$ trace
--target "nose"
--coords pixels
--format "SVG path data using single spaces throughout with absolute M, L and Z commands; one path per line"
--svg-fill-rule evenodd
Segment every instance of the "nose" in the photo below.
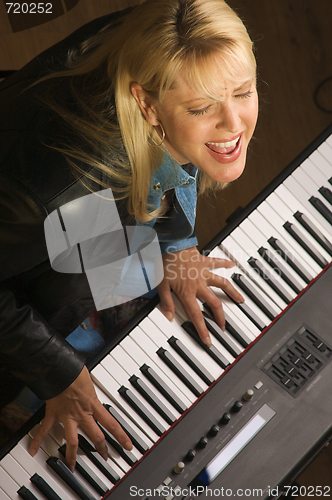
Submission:
M 224 130 L 231 133 L 235 133 L 240 130 L 241 120 L 236 103 L 224 103 L 220 106 L 219 119 L 217 126 L 218 130 Z

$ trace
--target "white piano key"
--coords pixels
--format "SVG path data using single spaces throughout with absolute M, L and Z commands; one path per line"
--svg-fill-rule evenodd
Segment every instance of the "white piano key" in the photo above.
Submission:
M 138 349 L 137 352 L 139 356 L 140 366 L 141 366 L 145 363 L 151 367 L 156 372 L 158 376 L 164 380 L 167 385 L 176 395 L 182 402 L 184 407 L 189 408 L 195 400 L 192 394 L 182 382 L 174 377 L 173 372 L 165 365 L 160 363 L 160 359 L 156 353 L 156 345 L 152 342 L 150 337 L 140 328 L 142 321 L 139 326 L 134 329 L 130 334 L 130 336 L 136 344 Z M 139 349 L 143 350 L 144 345 L 144 357 L 142 360 Z M 144 363 L 140 362 L 144 359 Z
M 287 293 L 291 298 L 295 298 L 296 294 L 282 278 L 270 267 L 258 253 L 257 251 L 259 247 L 254 242 L 246 232 L 244 231 L 243 226 L 239 225 L 231 234 L 232 238 L 238 243 L 246 254 L 247 258 L 252 257 L 258 260 L 271 276 L 280 286 L 282 288 L 284 288 Z M 284 301 L 278 305 L 284 309 L 281 304 L 285 304 Z
M 286 302 L 274 292 L 270 286 L 264 280 L 247 262 L 251 255 L 246 250 L 246 242 L 247 238 L 240 228 L 236 228 L 231 234 L 231 235 L 224 239 L 222 243 L 224 248 L 232 255 L 234 259 L 244 271 L 251 279 L 274 303 L 274 308 L 278 307 L 278 315 L 287 306 Z
M 317 186 L 317 189 L 322 186 L 328 187 L 332 187 L 329 185 L 328 180 L 322 172 L 315 165 L 309 158 L 303 162 L 299 168 L 305 172 L 311 179 L 314 185 Z
M 279 198 L 276 194 L 272 193 L 266 200 L 267 203 L 276 211 L 277 211 L 285 222 L 288 221 L 298 228 L 303 235 L 318 252 L 329 262 L 330 258 L 329 254 L 322 248 L 310 234 L 306 232 L 299 222 L 293 217 L 293 213 L 283 201 L 279 199 Z
M 234 307 L 235 304 L 227 297 L 222 299 L 223 301 L 223 307 L 226 313 L 239 329 L 243 331 L 249 339 L 251 341 L 255 340 L 255 339 L 261 332 L 237 306 Z
M 170 426 L 145 399 L 132 385 L 129 381 L 130 376 L 134 374 L 141 377 L 140 373 L 139 373 L 135 364 L 130 356 L 124 351 L 119 344 L 113 351 L 115 357 L 111 357 L 112 351 L 103 361 L 103 365 L 105 369 L 110 368 L 111 372 L 110 372 L 118 382 L 126 387 L 134 394 L 161 425 L 167 430 Z M 111 360 L 110 359 L 114 360 L 108 365 L 106 364 Z
M 150 449 L 154 444 L 128 416 L 116 405 L 114 401 L 109 398 L 95 383 L 95 389 L 98 399 L 104 404 L 110 405 L 116 408 L 116 410 L 120 415 L 123 420 L 130 426 L 139 437 L 141 439 L 147 444 Z M 139 460 L 143 455 L 134 445 L 131 451 L 136 457 Z
M 212 311 L 204 307 L 203 302 L 201 306 L 203 312 L 211 319 L 206 318 L 208 321 L 208 325 L 220 335 L 228 347 L 226 347 L 227 350 L 230 349 L 235 352 L 234 356 L 237 357 L 242 351 L 243 353 L 244 348 L 238 341 L 236 336 L 233 336 L 232 332 L 232 328 L 238 331 L 239 329 L 237 325 L 233 323 L 231 319 L 227 313 L 225 313 L 225 317 L 227 322 L 229 322 L 229 327 L 222 331 L 219 326 L 216 322 L 214 317 Z M 242 336 L 244 334 L 242 330 Z
M 234 273 L 238 273 L 243 274 L 237 265 L 230 269 L 222 268 L 216 268 L 210 271 L 218 275 L 228 279 L 236 290 L 242 295 L 245 300 L 246 304 L 260 320 L 266 327 L 272 322 L 265 314 L 253 301 L 246 293 L 242 291 L 238 285 L 233 281 L 231 277 Z M 220 258 L 224 258 L 228 259 L 229 257 L 222 247 L 222 242 L 219 254 Z M 215 293 L 216 287 L 210 287 Z M 254 288 L 259 289 L 253 284 Z M 261 294 L 263 292 L 257 292 Z
M 54 490 L 58 494 L 62 500 L 77 500 L 77 496 L 52 470 L 47 464 L 48 455 L 41 448 L 34 457 L 31 457 L 28 452 L 31 443 L 31 439 L 27 434 L 13 449 L 10 453 L 28 473 L 31 476 L 36 473 L 43 477 L 45 480 Z
M 142 323 L 142 327 L 150 338 L 156 345 L 156 350 L 162 347 L 168 351 L 172 350 L 167 342 L 167 337 L 158 327 L 152 320 L 153 310 L 146 319 L 144 319 Z M 200 388 L 201 388 L 202 392 L 206 391 L 208 387 L 200 378 L 194 371 L 191 367 L 187 366 L 186 365 L 185 369 L 189 375 L 193 378 Z M 183 365 L 183 360 L 176 352 L 172 351 L 172 355 L 179 364 Z M 168 320 L 165 318 L 166 322 Z M 156 317 L 156 315 L 153 316 Z
M 115 352 L 115 359 L 119 359 L 119 362 L 127 373 L 127 381 L 131 375 L 135 375 L 140 378 L 143 379 L 146 384 L 158 398 L 160 396 L 167 407 L 173 414 L 173 408 L 167 400 L 164 400 L 164 398 L 149 381 L 143 375 L 138 368 L 141 366 L 148 361 L 149 361 L 146 353 L 144 357 L 144 362 L 139 366 L 127 352 L 122 345 L 117 347 L 123 350 L 119 353 Z M 128 382 L 128 388 L 131 388 L 136 395 L 144 402 L 145 398 L 138 393 L 136 389 L 135 390 L 130 382 Z M 137 346 L 132 338 L 128 338 L 129 342 L 131 342 L 132 351 L 135 345 L 136 345 L 136 356 L 138 351 Z M 164 419 L 160 418 L 160 421 L 163 426 Z M 177 411 L 177 417 L 181 416 Z M 170 426 L 165 421 L 165 425 Z M 151 405 L 148 405 L 149 410 Z M 146 363 L 149 364 L 151 367 L 151 363 Z
M 0 485 L 0 500 L 11 500 L 10 498 L 4 491 L 1 487 Z
M 309 158 L 314 165 L 319 169 L 324 176 L 327 181 L 332 175 L 332 166 L 321 153 L 317 150 L 316 149 L 309 157 Z
M 248 220 L 252 222 L 260 232 L 264 234 L 265 240 L 263 246 L 267 247 L 270 251 L 275 249 L 268 243 L 268 239 L 273 236 L 277 237 L 286 247 L 287 245 L 273 225 L 269 223 L 267 219 L 258 211 L 254 211 L 249 217 Z M 281 259 L 277 252 L 273 251 L 274 257 L 278 256 L 280 261 L 284 264 L 287 269 L 291 268 L 292 272 L 289 272 L 289 274 L 295 277 L 298 283 L 300 283 L 303 288 L 307 286 L 307 283 L 293 270 L 284 259 Z M 302 266 L 306 267 L 306 263 L 302 263 L 304 262 L 290 246 L 290 251 L 300 262 Z
M 7 495 L 8 495 L 11 500 L 21 500 L 18 494 L 17 493 L 17 489 L 18 491 L 19 487 L 18 483 L 14 481 L 8 473 L 0 466 L 0 481 L 1 487 L 6 494 Z
M 160 359 L 156 353 L 158 349 L 157 345 L 152 339 L 156 328 L 154 324 L 146 317 L 140 324 L 139 326 L 142 331 L 144 335 L 140 335 L 141 341 L 141 345 L 144 346 L 144 350 L 148 355 L 160 369 L 163 373 L 164 372 L 167 376 L 181 392 L 181 393 L 185 395 L 187 400 L 189 400 L 191 404 L 196 401 L 197 398 L 192 393 L 179 378 L 175 376 L 171 369 L 164 363 Z M 136 342 L 136 338 L 132 336 L 132 337 Z M 149 364 L 148 360 L 146 364 Z
M 328 143 L 325 141 L 317 148 L 319 152 L 323 155 L 328 162 L 332 165 L 332 147 L 330 147 Z
M 283 223 L 285 222 L 279 214 L 274 210 L 270 206 L 267 202 L 264 202 L 257 207 L 257 210 L 274 229 L 274 233 L 270 235 L 280 240 L 289 251 L 299 262 L 313 278 L 322 270 L 318 265 L 290 235 L 283 227 Z
M 303 170 L 296 169 L 292 175 L 302 186 L 310 195 L 308 199 L 312 196 L 314 196 L 322 201 L 325 205 L 329 206 L 329 204 L 326 200 L 321 194 L 318 190 L 320 186 L 319 186 L 315 183 L 313 181 L 307 174 L 304 170 Z
M 216 379 L 222 374 L 224 370 L 199 346 L 181 326 L 182 323 L 190 319 L 186 316 L 181 318 L 176 314 L 171 324 L 163 315 L 158 307 L 154 309 L 159 312 L 163 317 L 160 322 L 163 331 L 167 333 L 167 338 L 170 338 L 172 335 L 180 340 L 204 366 L 208 367 L 208 369 L 212 376 Z M 202 309 L 202 305 L 200 302 L 200 306 Z M 164 324 L 164 317 L 166 322 Z
M 184 322 L 189 320 L 188 316 L 183 307 L 181 303 L 175 294 L 172 295 L 174 303 L 176 312 L 174 320 L 171 324 L 176 328 L 176 333 L 175 337 L 177 336 L 178 328 L 185 335 L 184 339 L 188 339 L 189 344 L 191 347 L 192 343 L 201 352 L 207 355 L 197 344 L 187 333 L 181 326 Z M 214 370 L 213 366 L 217 367 L 214 377 L 218 378 L 224 370 L 213 360 L 208 356 L 211 361 L 203 359 L 201 360 L 204 365 L 206 362 L 212 375 Z M 224 299 L 230 303 L 235 308 L 237 313 L 242 313 L 233 302 L 223 293 L 221 303 L 222 301 L 223 310 L 225 304 Z M 203 306 L 203 302 L 197 297 L 197 301 L 201 310 L 206 310 Z M 231 334 L 226 330 L 227 335 L 229 335 L 233 342 L 237 344 L 237 340 L 233 338 Z M 244 329 L 240 325 L 241 322 L 238 321 L 238 328 L 244 332 Z M 239 343 L 238 348 L 243 349 Z M 156 307 L 160 310 L 160 304 Z M 208 254 L 212 257 L 212 253 Z M 199 359 L 199 354 L 196 358 Z M 220 374 L 217 376 L 218 372 Z M 188 346 L 188 348 L 192 348 Z
M 224 309 L 230 316 L 246 334 L 253 341 L 261 332 L 250 320 L 238 307 L 228 296 L 226 296 L 222 290 L 215 287 L 210 287 L 216 295 L 222 302 Z M 209 255 L 216 258 L 224 258 L 225 254 L 221 248 L 218 246 L 216 246 Z
M 326 143 L 330 145 L 331 148 L 332 146 L 332 134 L 330 135 L 326 138 Z
M 123 411 L 125 411 L 129 416 L 154 443 L 160 438 L 157 434 L 145 421 L 131 406 L 123 397 L 118 391 L 121 387 L 123 385 L 131 390 L 130 384 L 128 380 L 128 375 L 120 366 L 113 363 L 118 371 L 116 375 L 119 380 L 117 380 L 114 375 L 107 371 L 105 367 L 100 364 L 98 365 L 105 370 L 108 375 L 112 380 L 108 379 L 107 380 L 108 385 L 107 390 L 108 390 L 107 394 L 114 398 L 114 399 Z M 125 378 L 125 382 L 120 384 L 121 376 L 118 374 L 121 373 L 122 377 Z M 96 379 L 96 383 L 100 383 L 100 379 L 98 377 L 98 382 Z M 102 377 L 106 374 L 101 373 Z M 97 367 L 93 370 L 95 370 L 99 367 Z M 104 387 L 101 388 L 104 390 Z
M 16 491 L 20 490 L 20 487 L 24 486 L 30 490 L 35 496 L 39 500 L 44 500 L 44 496 L 30 480 L 30 476 L 21 466 L 11 455 L 7 454 L 1 461 L 1 466 L 4 470 L 17 484 Z M 17 498 L 21 498 L 20 497 L 17 493 Z M 0 480 L 0 484 L 2 484 L 1 479 Z
M 290 191 L 283 183 L 275 190 L 276 197 L 277 195 L 284 203 L 284 204 L 288 206 L 294 215 L 298 211 L 302 213 L 307 216 L 312 223 L 328 240 L 332 242 L 332 235 L 323 227 L 319 221 L 304 205 L 304 204 L 299 201 Z
M 108 450 L 109 460 L 111 466 L 118 475 L 122 478 L 126 472 L 130 471 L 130 467 L 114 448 L 106 441 L 106 445 Z M 103 474 L 101 472 L 96 465 L 92 463 L 88 456 L 82 452 L 79 453 L 81 457 L 89 466 L 102 480 L 110 489 L 113 487 L 113 483 Z M 93 443 L 87 434 L 81 429 L 77 431 L 94 447 Z
M 137 345 L 133 339 L 128 335 L 121 342 L 121 346 L 132 359 L 135 363 L 136 367 L 135 375 L 141 378 L 143 378 L 142 374 L 139 370 L 140 366 L 141 366 L 145 363 L 147 358 L 143 351 L 140 348 L 138 349 Z M 150 390 L 154 392 L 155 394 L 165 406 L 169 409 L 176 419 L 177 419 L 182 415 L 176 410 L 172 406 L 166 399 L 153 385 L 150 381 L 144 378 L 144 382 Z
M 303 187 L 293 176 L 289 176 L 283 183 L 289 191 L 293 193 L 294 197 L 298 199 L 308 211 L 311 214 L 315 217 L 325 229 L 331 237 L 332 235 L 332 227 L 329 223 L 316 209 L 309 201 L 309 200 L 313 193 L 306 191 Z
M 137 414 L 118 392 L 119 386 L 118 382 L 109 374 L 101 364 L 99 364 L 91 371 L 91 375 L 96 384 L 115 402 L 118 407 L 130 417 L 143 432 L 148 436 L 151 441 L 155 442 L 160 438 L 145 422 L 140 415 Z
M 294 178 L 302 185 L 305 190 L 314 196 L 318 199 L 329 209 L 330 204 L 329 203 L 325 198 L 319 191 L 320 186 L 309 177 L 305 171 L 301 169 L 297 169 L 293 174 Z
M 180 335 L 179 331 L 182 330 L 186 336 L 184 335 L 181 336 L 181 340 L 186 338 L 191 338 L 181 327 L 176 329 L 176 323 L 174 323 L 175 319 L 171 324 L 165 317 L 157 307 L 149 314 L 149 317 L 158 328 L 160 329 L 164 336 L 166 341 L 173 335 L 180 339 L 179 335 Z M 218 340 L 211 336 L 211 341 L 214 346 L 219 352 L 225 356 L 229 363 L 233 363 L 235 359 L 227 350 L 224 346 L 222 346 Z M 189 348 L 188 343 L 189 342 L 183 341 L 185 345 Z M 196 353 L 204 351 L 198 346 L 199 350 Z M 184 361 L 180 357 L 182 363 Z M 167 344 L 169 350 L 169 344 Z M 199 356 L 197 360 L 200 360 Z M 195 344 L 195 341 L 192 342 Z

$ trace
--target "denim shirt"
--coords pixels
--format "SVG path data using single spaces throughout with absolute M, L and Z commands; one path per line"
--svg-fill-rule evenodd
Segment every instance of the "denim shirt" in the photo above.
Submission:
M 146 223 L 137 222 L 136 227 L 145 226 L 153 228 L 158 236 L 161 254 L 173 252 L 196 246 L 198 242 L 194 232 L 196 212 L 197 193 L 196 178 L 198 170 L 195 166 L 191 165 L 191 175 L 185 171 L 182 167 L 166 154 L 165 155 L 161 167 L 155 171 L 152 177 L 147 200 L 150 209 L 155 210 L 160 207 L 162 196 L 167 190 L 174 189 L 175 194 L 172 208 L 167 212 L 167 216 L 159 221 L 155 218 Z M 152 298 L 157 292 L 156 288 L 149 287 L 142 294 L 142 284 L 141 265 L 134 265 L 129 258 L 123 266 L 121 284 L 113 290 L 114 294 L 148 298 Z M 131 251 L 141 244 L 141 234 L 136 232 L 136 236 L 131 242 Z
M 137 223 L 137 225 L 146 225 L 154 228 L 157 232 L 162 253 L 172 252 L 196 246 L 198 242 L 196 236 L 193 235 L 196 215 L 197 192 L 196 179 L 198 170 L 196 166 L 191 166 L 191 175 L 184 170 L 178 163 L 167 154 L 165 154 L 163 162 L 160 168 L 154 172 L 152 177 L 147 202 L 153 211 L 160 207 L 162 195 L 167 191 L 171 189 L 175 189 L 175 194 L 173 206 L 167 216 L 159 222 L 156 218 L 144 224 Z

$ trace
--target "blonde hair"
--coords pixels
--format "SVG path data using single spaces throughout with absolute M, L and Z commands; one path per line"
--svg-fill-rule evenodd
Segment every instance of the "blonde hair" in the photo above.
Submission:
M 80 174 L 84 171 L 77 165 L 77 160 L 89 164 L 106 175 L 108 184 L 118 199 L 126 198 L 128 212 L 144 223 L 157 215 L 159 211 L 150 212 L 146 203 L 152 172 L 161 165 L 165 150 L 157 145 L 161 141 L 154 127 L 148 124 L 131 92 L 132 83 L 139 83 L 148 95 L 160 102 L 167 97 L 167 92 L 175 83 L 177 73 L 184 67 L 188 81 L 198 94 L 213 99 L 220 99 L 220 83 L 210 75 L 212 62 L 220 67 L 226 84 L 240 84 L 249 78 L 255 78 L 256 66 L 251 40 L 242 22 L 232 9 L 222 0 L 148 0 L 136 7 L 117 24 L 107 27 L 84 43 L 79 51 L 69 54 L 68 69 L 46 77 L 56 76 L 70 79 L 71 91 L 79 107 L 79 114 L 69 113 L 55 102 L 49 104 L 83 138 L 87 148 L 79 148 L 72 144 L 57 149 L 63 152 L 70 163 Z M 200 171 L 198 180 L 200 192 L 224 187 Z M 82 176 L 95 178 L 91 172 Z

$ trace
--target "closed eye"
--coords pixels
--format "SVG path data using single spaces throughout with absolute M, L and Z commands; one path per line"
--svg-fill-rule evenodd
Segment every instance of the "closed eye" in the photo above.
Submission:
M 205 114 L 209 109 L 210 107 L 210 105 L 205 108 L 198 110 L 190 110 L 188 111 L 190 115 L 192 115 L 196 116 Z
M 254 92 L 250 90 L 244 93 L 235 95 L 236 98 L 245 99 L 250 97 Z

